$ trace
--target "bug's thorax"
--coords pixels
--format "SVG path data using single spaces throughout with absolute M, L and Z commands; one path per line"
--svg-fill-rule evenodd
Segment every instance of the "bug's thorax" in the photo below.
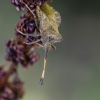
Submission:
M 55 40 L 55 44 L 57 42 L 61 42 L 62 40 L 62 35 L 60 34 L 56 34 Z
M 59 20 L 61 20 L 60 17 L 59 13 L 53 9 L 53 8 L 46 4 L 47 5 L 43 5 L 39 7 L 38 5 L 36 8 L 36 12 L 38 19 L 38 21 L 37 21 L 39 25 L 40 34 L 42 39 L 43 47 L 44 50 L 48 50 L 47 49 L 49 50 L 52 44 L 59 42 L 61 42 L 62 38 L 61 34 L 59 32 L 58 27 L 60 23 L 60 21 L 59 23 L 57 18 L 58 16 Z
M 42 34 L 42 41 L 44 49 L 49 48 L 50 48 L 51 45 L 55 43 L 60 42 L 62 41 L 62 37 L 61 34 Z

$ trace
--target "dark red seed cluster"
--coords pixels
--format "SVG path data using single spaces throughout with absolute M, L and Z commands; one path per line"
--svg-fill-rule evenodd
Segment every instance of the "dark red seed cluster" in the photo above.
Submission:
M 22 14 L 20 18 L 21 18 L 21 19 L 16 26 L 16 28 L 22 32 L 22 33 L 26 34 L 26 33 L 30 34 L 35 32 L 36 27 L 35 22 L 33 18 L 30 14 Z M 18 34 L 18 33 L 15 29 L 15 34 L 16 36 L 21 34 L 20 33 Z
M 23 84 L 19 82 L 20 83 L 14 82 L 8 82 L 5 86 L 0 92 L 0 100 L 18 100 L 23 97 L 24 91 Z
M 25 5 L 22 3 L 30 4 L 30 0 L 11 0 L 12 4 L 15 5 L 17 11 L 24 10 L 26 10 Z
M 6 74 L 6 70 L 5 72 L 4 66 L 0 66 L 0 81 Z
M 33 11 L 35 10 L 35 7 L 36 5 L 41 6 L 42 4 L 45 4 L 47 2 L 47 0 L 11 0 L 12 4 L 16 7 L 17 11 L 20 11 L 20 10 L 26 10 L 25 4 L 27 4 L 30 9 Z M 24 3 L 26 3 L 24 4 Z M 51 0 L 50 0 L 51 1 Z
M 17 39 L 11 40 L 6 41 L 7 51 L 6 60 L 8 61 L 12 61 L 14 63 L 18 64 L 19 63 L 25 68 L 29 67 L 29 66 L 34 64 L 34 63 L 38 61 L 39 57 L 39 56 L 35 50 L 34 46 L 35 48 L 35 45 L 28 45 L 23 42 L 22 43 L 23 39 L 19 38 L 15 38 Z
M 3 87 L 0 87 L 0 100 L 18 100 L 23 97 L 23 96 L 25 92 L 24 87 L 23 89 L 23 84 L 20 79 L 19 79 L 17 74 L 14 73 L 14 78 L 13 76 L 12 80 L 8 81 L 8 79 L 7 79 L 5 84 L 3 84 Z M 7 73 L 9 73 L 7 70 L 6 72 L 4 67 L 6 66 L 0 66 L 0 85 L 2 81 L 2 79 L 3 79 L 7 78 L 5 77 Z

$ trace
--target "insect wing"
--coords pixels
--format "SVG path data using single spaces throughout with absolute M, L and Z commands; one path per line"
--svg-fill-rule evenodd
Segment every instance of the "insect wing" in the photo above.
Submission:
M 61 17 L 59 12 L 58 12 L 54 9 L 52 10 L 54 10 L 56 22 L 58 26 L 59 27 L 61 23 Z
M 47 30 L 50 26 L 48 17 L 46 16 L 44 12 L 39 8 L 41 7 L 37 7 L 36 10 L 37 15 L 38 19 L 38 23 L 40 32 L 43 33 L 43 31 Z

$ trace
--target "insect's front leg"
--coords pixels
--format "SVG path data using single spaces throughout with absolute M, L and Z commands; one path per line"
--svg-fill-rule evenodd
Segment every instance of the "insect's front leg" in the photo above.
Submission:
M 18 29 L 16 28 L 15 30 L 21 34 L 25 36 L 34 36 L 34 34 L 25 34 Z M 35 36 L 39 36 L 41 35 L 37 35 Z
M 16 31 L 25 36 L 28 36 L 29 39 L 30 41 L 31 39 L 31 42 L 23 42 L 28 45 L 35 44 L 40 45 L 38 46 L 42 47 L 44 46 L 38 43 L 39 42 L 43 40 L 41 39 L 39 39 L 35 41 L 33 41 L 32 40 L 29 36 L 33 36 L 35 35 L 33 34 L 25 34 L 18 29 L 16 27 Z M 35 36 L 39 36 L 41 35 L 37 35 Z
M 56 50 L 56 48 L 52 43 L 51 48 L 52 49 Z
M 38 40 L 30 42 L 23 42 L 28 45 L 36 44 L 42 40 L 43 39 L 38 39 Z
M 33 36 L 33 34 L 25 34 L 21 31 L 19 29 L 15 28 L 16 31 L 22 35 L 27 36 Z

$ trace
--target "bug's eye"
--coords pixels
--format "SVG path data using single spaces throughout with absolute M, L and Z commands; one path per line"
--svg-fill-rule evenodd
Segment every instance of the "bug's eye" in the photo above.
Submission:
M 55 40 L 54 39 L 54 37 L 50 36 L 49 37 L 49 41 Z

